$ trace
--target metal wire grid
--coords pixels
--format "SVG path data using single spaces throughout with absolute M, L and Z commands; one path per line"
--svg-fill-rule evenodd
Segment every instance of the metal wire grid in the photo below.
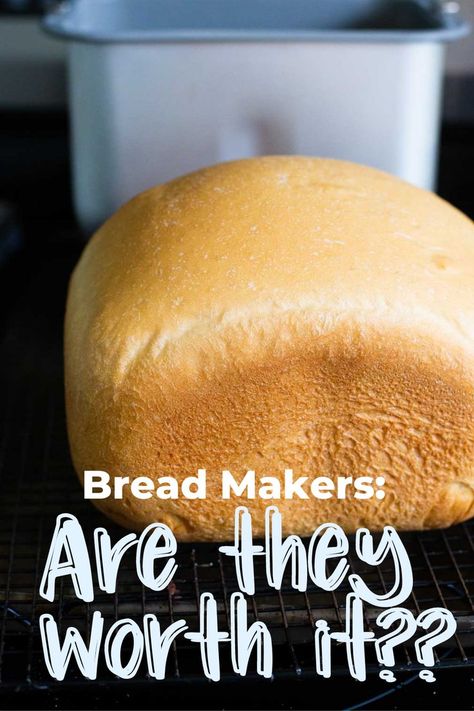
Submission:
M 238 589 L 232 561 L 219 554 L 217 545 L 179 545 L 177 560 L 179 566 L 172 586 L 159 594 L 145 589 L 136 578 L 133 556 L 124 559 L 115 596 L 96 591 L 94 604 L 78 603 L 71 586 L 61 583 L 55 604 L 46 603 L 38 594 L 39 581 L 56 516 L 64 511 L 75 514 L 82 523 L 88 542 L 92 540 L 93 527 L 104 524 L 115 537 L 124 535 L 82 498 L 82 491 L 72 471 L 66 440 L 58 327 L 64 297 L 48 293 L 40 300 L 45 279 L 58 280 L 59 268 L 48 262 L 45 268 L 32 270 L 32 280 L 8 325 L 0 350 L 0 681 L 2 688 L 29 689 L 55 686 L 44 665 L 37 620 L 44 611 L 54 615 L 63 631 L 73 624 L 87 636 L 93 611 L 100 608 L 108 625 L 120 617 L 133 617 L 138 623 L 147 611 L 157 614 L 163 626 L 183 617 L 192 629 L 198 629 L 198 601 L 200 592 L 212 592 L 218 602 L 220 628 L 229 629 L 228 596 Z M 412 561 L 415 583 L 412 599 L 405 604 L 415 613 L 432 606 L 445 606 L 458 618 L 458 635 L 439 650 L 440 666 L 474 665 L 474 521 L 452 529 L 403 536 Z M 281 592 L 268 588 L 263 561 L 256 561 L 256 593 L 249 601 L 250 621 L 261 618 L 269 627 L 273 638 L 275 675 L 295 676 L 314 675 L 313 634 L 315 620 L 325 618 L 335 630 L 343 629 L 346 586 L 330 594 L 310 587 L 306 593 L 295 592 L 285 578 Z M 169 657 L 167 680 L 173 683 L 203 679 L 197 646 L 178 636 Z M 391 585 L 391 572 L 387 566 L 369 570 L 353 559 L 351 565 L 371 586 L 383 591 Z M 397 670 L 418 668 L 412 647 L 406 646 L 398 651 Z M 347 674 L 347 663 L 342 648 L 333 650 L 333 674 Z M 221 658 L 222 678 L 235 679 L 228 652 L 223 648 Z M 85 682 L 72 663 L 64 683 L 72 687 Z M 115 678 L 102 666 L 97 680 L 110 684 Z M 379 671 L 374 653 L 368 651 L 369 671 Z M 378 611 L 367 609 L 366 624 L 370 628 Z M 145 668 L 134 681 L 148 682 Z
M 139 623 L 146 612 L 156 613 L 164 626 L 184 617 L 191 629 L 198 629 L 198 600 L 201 592 L 212 592 L 217 599 L 221 629 L 229 629 L 228 599 L 231 593 L 238 589 L 232 561 L 219 553 L 216 545 L 179 545 L 177 560 L 179 567 L 174 581 L 167 591 L 156 593 L 145 589 L 136 577 L 133 556 L 124 559 L 117 593 L 112 596 L 97 590 L 94 602 L 86 605 L 77 600 L 71 587 L 63 581 L 55 604 L 47 603 L 38 596 L 39 582 L 56 515 L 66 511 L 78 516 L 90 542 L 93 527 L 104 524 L 104 519 L 82 496 L 82 492 L 72 473 L 67 451 L 60 380 L 46 360 L 36 364 L 35 373 L 20 368 L 22 377 L 5 384 L 4 409 L 0 434 L 0 484 L 2 493 L 0 505 L 0 677 L 2 685 L 18 688 L 48 687 L 54 684 L 44 666 L 38 628 L 38 617 L 43 612 L 54 614 L 62 630 L 73 624 L 87 636 L 93 610 L 100 608 L 108 625 L 120 617 L 131 617 Z M 474 526 L 472 522 L 448 530 L 406 535 L 404 539 L 413 565 L 415 585 L 411 600 L 405 604 L 415 612 L 437 605 L 452 609 L 458 620 L 458 634 L 439 651 L 439 666 L 474 665 Z M 268 589 L 263 561 L 256 565 L 256 593 L 249 601 L 250 618 L 263 620 L 270 629 L 274 644 L 275 675 L 297 675 L 314 674 L 313 643 L 314 622 L 321 618 L 328 620 L 333 629 L 343 629 L 345 596 L 349 590 L 346 585 L 331 594 L 312 587 L 305 593 L 294 592 L 286 578 L 281 592 Z M 178 636 L 169 658 L 166 678 L 177 681 L 202 677 L 198 647 Z M 373 587 L 383 591 L 391 585 L 390 572 L 385 565 L 369 570 L 354 559 L 351 566 Z M 398 651 L 397 669 L 417 669 L 418 664 L 411 647 L 405 646 Z M 333 674 L 348 674 L 344 651 L 336 648 L 333 658 Z M 223 648 L 221 658 L 223 678 L 233 675 L 229 654 Z M 72 663 L 65 683 L 76 684 L 84 681 Z M 374 653 L 368 650 L 369 673 L 379 670 Z M 367 609 L 366 624 L 371 629 L 378 611 Z M 114 677 L 102 666 L 98 678 L 110 683 Z M 107 523 L 112 535 L 121 536 L 124 532 Z M 146 671 L 143 667 L 139 679 L 147 682 Z M 40 386 L 37 368 L 43 369 Z

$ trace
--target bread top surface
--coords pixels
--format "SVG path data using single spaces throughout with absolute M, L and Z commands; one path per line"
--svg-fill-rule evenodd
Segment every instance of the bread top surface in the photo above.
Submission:
M 416 339 L 421 332 L 448 346 L 451 355 L 474 351 L 474 227 L 469 219 L 438 197 L 373 169 L 341 161 L 299 157 L 267 157 L 220 164 L 146 191 L 127 203 L 97 232 L 85 250 L 72 279 L 67 327 L 74 330 L 80 349 L 93 345 L 84 363 L 89 375 L 112 377 L 118 385 L 142 354 L 164 361 L 180 347 L 192 362 L 192 344 L 202 340 L 203 347 L 223 330 L 241 326 L 244 337 L 240 346 L 234 335 L 235 357 L 252 357 L 252 351 L 260 348 L 262 333 L 284 321 L 289 329 L 285 337 L 291 340 L 293 320 L 297 337 L 303 319 L 311 323 L 311 333 L 327 334 L 348 320 L 362 329 L 400 330 Z

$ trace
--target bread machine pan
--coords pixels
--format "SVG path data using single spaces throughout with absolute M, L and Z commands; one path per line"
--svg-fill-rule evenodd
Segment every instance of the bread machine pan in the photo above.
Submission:
M 456 4 L 428 0 L 164 0 L 76 0 L 58 5 L 44 20 L 45 29 L 68 40 L 75 207 L 84 230 L 91 231 L 132 195 L 154 184 L 218 161 L 262 154 L 308 154 L 346 159 L 378 167 L 428 189 L 434 186 L 441 95 L 444 43 L 464 35 L 469 30 L 456 11 Z

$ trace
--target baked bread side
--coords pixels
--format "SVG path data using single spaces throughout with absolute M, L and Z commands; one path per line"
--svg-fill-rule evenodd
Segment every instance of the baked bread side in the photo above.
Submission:
M 363 525 L 375 530 L 389 523 L 400 529 L 445 526 L 472 516 L 474 506 L 474 226 L 464 215 L 433 195 L 375 170 L 338 161 L 293 157 L 268 157 L 218 165 L 151 189 L 126 204 L 92 237 L 71 279 L 66 316 L 65 351 L 68 428 L 73 460 L 80 477 L 84 469 L 102 469 L 115 476 L 190 476 L 200 467 L 208 470 L 207 500 L 109 499 L 95 502 L 113 519 L 137 530 L 156 520 L 168 523 L 181 540 L 220 540 L 231 537 L 236 500 L 220 499 L 220 471 L 227 468 L 238 478 L 248 470 L 281 478 L 286 467 L 299 476 L 384 476 L 385 499 L 278 500 L 288 533 L 309 534 L 321 521 L 336 521 L 348 531 Z M 256 533 L 269 500 L 244 500 L 255 515 Z

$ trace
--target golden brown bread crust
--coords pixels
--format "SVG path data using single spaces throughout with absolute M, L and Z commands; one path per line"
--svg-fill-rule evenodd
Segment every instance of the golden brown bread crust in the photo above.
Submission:
M 236 501 L 220 499 L 220 471 L 227 468 L 240 478 L 249 469 L 281 478 L 287 466 L 299 476 L 382 475 L 386 480 L 385 500 L 278 500 L 288 532 L 308 534 L 322 521 L 338 522 L 349 532 L 362 524 L 376 530 L 388 522 L 400 529 L 447 526 L 474 514 L 474 228 L 467 218 L 435 196 L 375 170 L 338 161 L 292 157 L 268 157 L 219 165 L 149 190 L 129 202 L 102 227 L 87 246 L 71 280 L 66 319 L 65 353 L 68 426 L 73 460 L 80 477 L 84 469 L 103 469 L 115 476 L 190 476 L 200 467 L 208 469 L 208 499 L 197 501 L 123 498 L 96 501 L 102 510 L 125 526 L 140 529 L 155 519 L 169 524 L 181 540 L 222 539 L 231 536 Z M 267 500 L 242 501 L 255 513 L 254 523 L 259 534 Z

